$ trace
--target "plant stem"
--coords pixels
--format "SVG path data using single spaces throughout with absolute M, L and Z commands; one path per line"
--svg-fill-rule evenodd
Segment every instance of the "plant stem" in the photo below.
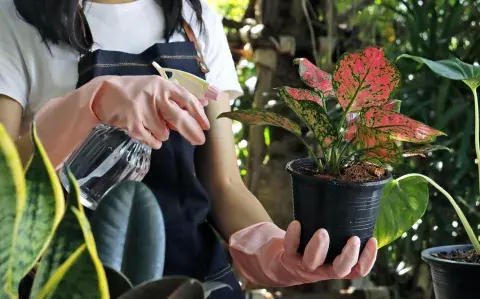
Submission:
M 413 174 L 408 174 L 401 177 L 396 180 L 398 181 L 411 177 L 420 177 L 424 179 L 428 182 L 433 186 L 447 198 L 455 210 L 461 221 L 470 240 L 476 251 L 476 252 L 480 254 L 480 243 L 475 235 L 473 230 L 465 216 L 460 208 L 451 195 L 434 181 L 428 177 L 421 174 L 411 173 Z
M 323 174 L 324 169 L 322 161 L 316 156 L 312 149 L 308 144 L 302 137 L 302 136 L 295 134 L 308 150 L 309 154 L 316 164 L 317 166 L 322 172 Z
M 474 95 L 474 101 L 475 121 L 475 133 L 474 131 L 475 137 L 475 148 L 477 160 L 476 162 L 478 171 L 478 180 L 479 180 L 478 184 L 479 190 L 479 195 L 480 193 L 480 141 L 479 132 L 480 134 L 479 123 L 479 113 L 478 98 L 476 90 L 476 88 L 472 87 L 471 87 L 473 95 Z

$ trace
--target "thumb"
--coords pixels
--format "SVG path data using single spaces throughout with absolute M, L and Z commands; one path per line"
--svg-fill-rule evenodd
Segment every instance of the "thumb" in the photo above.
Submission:
M 288 226 L 284 240 L 284 244 L 285 254 L 289 256 L 292 256 L 297 255 L 297 251 L 299 246 L 300 240 L 301 226 L 299 222 L 295 220 Z

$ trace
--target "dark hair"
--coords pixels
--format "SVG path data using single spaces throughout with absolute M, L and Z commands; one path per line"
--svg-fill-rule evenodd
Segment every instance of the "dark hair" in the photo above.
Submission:
M 81 0 L 82 5 L 79 4 L 79 0 L 14 0 L 15 5 L 20 17 L 37 29 L 42 39 L 45 43 L 60 44 L 65 44 L 82 54 L 88 52 L 91 48 L 94 41 L 86 19 L 83 10 L 86 0 Z M 165 34 L 164 38 L 168 41 L 175 32 L 181 28 L 183 20 L 182 12 L 183 4 L 183 0 L 155 0 L 162 8 L 164 12 L 165 24 Z M 188 0 L 192 7 L 199 23 L 202 29 L 203 24 L 201 0 Z

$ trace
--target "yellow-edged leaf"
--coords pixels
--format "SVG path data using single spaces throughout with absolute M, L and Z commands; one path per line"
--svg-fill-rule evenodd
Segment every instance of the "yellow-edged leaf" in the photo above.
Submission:
M 13 298 L 17 297 L 18 289 L 13 280 L 13 265 L 16 261 L 16 257 L 19 253 L 15 251 L 15 245 L 19 236 L 17 235 L 20 220 L 25 208 L 26 202 L 26 192 L 23 167 L 19 156 L 13 141 L 9 136 L 5 128 L 0 123 L 0 227 L 0 297 L 7 297 Z

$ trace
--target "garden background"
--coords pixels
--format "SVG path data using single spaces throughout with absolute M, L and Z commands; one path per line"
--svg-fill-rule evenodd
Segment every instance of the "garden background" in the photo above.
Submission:
M 334 63 L 342 53 L 361 49 L 373 45 L 384 47 L 387 57 L 394 62 L 398 55 L 406 53 L 436 60 L 455 57 L 469 63 L 480 64 L 480 0 L 391 1 L 375 0 L 207 0 L 224 17 L 223 21 L 245 95 L 232 103 L 232 109 L 258 107 L 284 114 L 292 113 L 282 103 L 272 89 L 283 85 L 302 86 L 292 61 L 296 57 L 306 57 L 323 69 L 331 72 Z M 401 86 L 395 92 L 395 98 L 402 100 L 402 113 L 445 132 L 449 136 L 440 138 L 437 142 L 453 149 L 452 153 L 439 150 L 427 158 L 410 159 L 402 168 L 395 168 L 394 177 L 409 172 L 423 173 L 435 180 L 454 196 L 466 214 L 476 233 L 480 236 L 480 200 L 478 195 L 474 146 L 474 115 L 472 95 L 464 83 L 440 78 L 426 68 L 405 60 L 396 63 L 402 75 Z M 427 265 L 421 260 L 420 253 L 423 249 L 439 245 L 468 243 L 468 239 L 453 209 L 442 195 L 432 191 L 426 214 L 411 230 L 391 245 L 380 250 L 377 264 L 368 278 L 352 282 L 333 281 L 283 290 L 261 290 L 257 292 L 263 299 L 289 293 L 302 294 L 291 298 L 403 298 L 407 299 L 433 298 L 430 274 Z M 305 148 L 295 137 L 281 129 L 265 127 L 246 127 L 234 121 L 238 162 L 246 184 L 262 202 L 278 225 L 284 228 L 292 219 L 292 208 L 290 178 L 284 168 L 287 161 L 308 155 Z M 257 286 L 246 285 L 251 290 Z

